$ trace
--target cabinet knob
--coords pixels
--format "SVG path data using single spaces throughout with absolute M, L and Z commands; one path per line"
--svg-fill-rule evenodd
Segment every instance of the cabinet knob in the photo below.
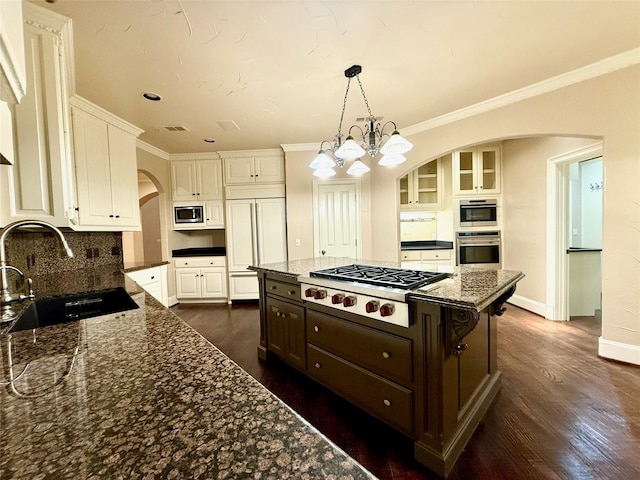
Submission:
M 313 328 L 315 333 L 319 332 L 320 329 L 319 328 L 316 324 Z
M 151 276 L 151 280 L 155 279 L 155 276 Z
M 115 218 L 120 218 L 120 215 L 115 215 Z
M 392 406 L 391 405 L 391 401 L 387 399 L 384 399 L 383 402 L 384 405 L 388 407 Z
M 278 287 L 275 285 L 273 285 L 270 287 L 272 291 L 273 290 L 274 290 Z
M 197 193 L 192 193 L 192 196 L 195 196 L 196 194 Z
M 115 216 L 112 214 L 108 216 L 110 217 L 108 218 L 112 218 Z
M 314 364 L 315 368 L 319 369 L 321 368 L 321 364 L 317 362 Z
M 291 296 L 295 295 L 297 293 L 293 290 L 289 290 L 288 293 Z
M 458 356 L 462 354 L 468 347 L 468 344 L 464 343 L 460 344 L 459 344 L 454 347 L 454 351 L 453 353 Z
M 388 359 L 390 358 L 390 353 L 385 351 L 384 350 L 382 354 L 383 358 Z

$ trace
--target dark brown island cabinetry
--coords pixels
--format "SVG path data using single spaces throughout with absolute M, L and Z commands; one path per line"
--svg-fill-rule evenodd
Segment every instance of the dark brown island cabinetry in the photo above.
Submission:
M 263 359 L 276 355 L 321 384 L 414 440 L 414 457 L 432 471 L 446 477 L 500 388 L 500 378 L 496 358 L 497 335 L 495 314 L 501 314 L 504 301 L 513 293 L 513 284 L 480 310 L 408 297 L 409 326 L 405 327 L 307 301 L 296 276 L 257 268 L 260 285 L 261 317 L 261 337 L 257 355 Z

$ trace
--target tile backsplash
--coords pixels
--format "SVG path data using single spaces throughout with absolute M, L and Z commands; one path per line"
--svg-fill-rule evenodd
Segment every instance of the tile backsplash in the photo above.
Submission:
M 68 258 L 57 236 L 49 232 L 34 232 L 14 231 L 7 238 L 5 244 L 8 264 L 19 269 L 28 277 L 53 274 L 59 272 L 68 272 L 88 268 L 93 268 L 111 265 L 123 267 L 122 253 L 122 234 L 118 232 L 64 232 L 65 237 L 74 254 L 74 258 Z

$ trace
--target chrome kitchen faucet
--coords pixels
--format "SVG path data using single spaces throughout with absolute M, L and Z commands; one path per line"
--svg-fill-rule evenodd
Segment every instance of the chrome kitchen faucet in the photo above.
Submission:
M 0 312 L 1 310 L 0 324 L 12 320 L 15 316 L 12 306 L 13 303 L 35 298 L 32 288 L 32 282 L 30 278 L 27 281 L 29 288 L 28 294 L 12 294 L 9 290 L 9 284 L 7 276 L 8 269 L 16 272 L 24 279 L 24 274 L 18 269 L 7 264 L 6 255 L 5 242 L 6 238 L 11 231 L 17 228 L 28 226 L 35 226 L 47 228 L 58 236 L 65 250 L 68 257 L 72 258 L 74 255 L 63 234 L 59 229 L 50 223 L 38 220 L 21 220 L 12 223 L 3 228 L 0 232 L 0 270 L 1 274 L 0 279 Z

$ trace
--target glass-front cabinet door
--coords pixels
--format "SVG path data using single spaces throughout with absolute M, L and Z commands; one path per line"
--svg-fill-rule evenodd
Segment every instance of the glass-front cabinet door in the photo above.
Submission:
M 441 159 L 436 159 L 420 166 L 400 179 L 399 191 L 400 195 L 400 206 L 401 210 L 430 210 L 437 209 L 441 206 L 442 190 L 441 184 L 442 180 L 441 167 Z
M 481 147 L 458 151 L 453 152 L 453 185 L 454 195 L 475 195 L 496 194 L 500 192 L 500 150 L 498 146 L 495 147 Z

